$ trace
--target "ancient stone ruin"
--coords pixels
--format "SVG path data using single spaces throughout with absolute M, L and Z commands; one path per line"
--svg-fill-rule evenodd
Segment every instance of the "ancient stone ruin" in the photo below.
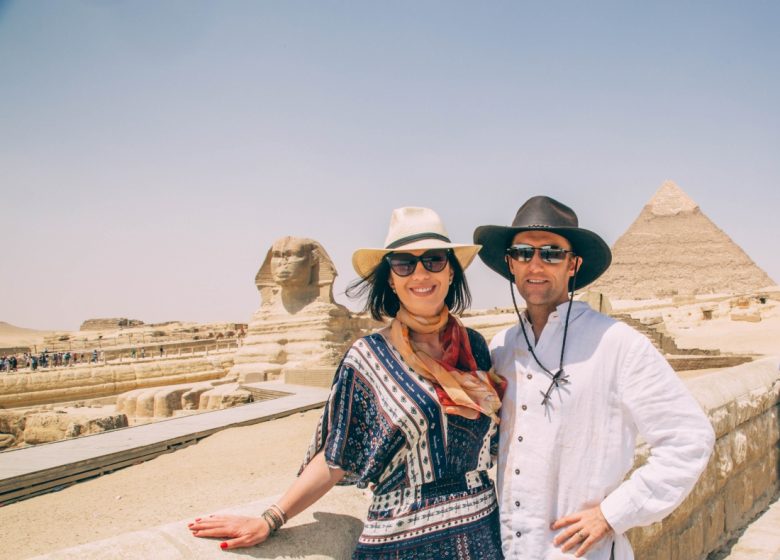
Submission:
M 626 232 L 618 239 L 613 248 L 613 261 L 609 270 L 591 288 L 606 293 L 611 299 L 646 299 L 716 293 L 748 293 L 776 284 L 726 233 L 721 230 L 700 210 L 699 206 L 672 181 L 665 181 Z
M 359 321 L 351 316 L 348 310 L 334 301 L 332 291 L 337 272 L 331 258 L 316 240 L 284 236 L 273 244 L 255 278 L 255 283 L 261 296 L 261 306 L 252 316 L 247 335 L 235 357 L 230 374 L 241 382 L 262 381 L 281 377 L 285 372 L 313 368 L 330 368 L 332 372 L 349 343 L 359 334 Z
M 110 330 L 119 328 L 123 328 L 139 326 L 144 324 L 143 321 L 133 319 L 121 318 L 97 318 L 85 320 L 81 325 L 79 331 L 106 330 Z

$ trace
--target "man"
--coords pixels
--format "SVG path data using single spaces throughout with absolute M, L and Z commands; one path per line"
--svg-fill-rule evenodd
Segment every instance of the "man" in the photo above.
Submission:
M 598 560 L 634 558 L 625 534 L 628 529 L 661 520 L 682 502 L 707 464 L 714 442 L 713 428 L 692 395 L 648 339 L 626 325 L 592 310 L 585 302 L 573 302 L 573 293 L 597 279 L 611 264 L 611 253 L 605 242 L 593 232 L 578 227 L 577 215 L 568 207 L 548 197 L 540 196 L 529 199 L 519 210 L 511 227 L 481 226 L 474 231 L 474 243 L 483 245 L 481 260 L 517 288 L 527 307 L 516 325 L 496 335 L 491 344 L 494 368 L 509 381 L 501 410 L 498 486 L 504 556 L 531 560 L 582 557 Z M 623 480 L 633 463 L 636 434 L 640 434 L 652 449 L 648 461 Z

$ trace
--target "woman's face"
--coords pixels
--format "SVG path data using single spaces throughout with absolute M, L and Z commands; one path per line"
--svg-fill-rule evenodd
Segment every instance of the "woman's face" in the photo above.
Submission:
M 417 262 L 413 272 L 407 276 L 400 276 L 391 270 L 389 281 L 390 286 L 394 289 L 401 303 L 411 314 L 423 317 L 430 317 L 438 314 L 443 306 L 454 274 L 448 260 L 441 272 L 431 272 L 425 268 L 421 262 Z M 426 252 L 425 250 L 410 250 L 403 253 L 419 256 Z

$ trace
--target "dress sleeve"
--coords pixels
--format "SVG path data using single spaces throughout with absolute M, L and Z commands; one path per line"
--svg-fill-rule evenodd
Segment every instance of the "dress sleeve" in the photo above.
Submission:
M 385 388 L 379 381 L 379 374 L 366 366 L 365 361 L 355 355 L 359 353 L 353 346 L 342 361 L 337 370 L 328 400 L 301 468 L 301 472 L 317 453 L 323 450 L 328 466 L 341 468 L 347 474 L 338 484 L 343 485 L 355 484 L 362 488 L 377 481 L 398 450 L 404 447 L 405 439 L 398 427 L 390 421 L 389 415 L 383 410 L 381 393 Z
M 640 434 L 650 447 L 650 456 L 646 463 L 634 471 L 631 476 L 606 497 L 601 504 L 603 514 L 616 533 L 620 534 L 633 527 L 648 525 L 663 518 L 676 508 L 690 492 L 706 465 L 712 451 L 715 438 L 712 426 L 700 406 L 671 367 L 645 337 L 641 337 L 633 347 L 624 369 L 620 390 L 624 410 L 631 416 Z

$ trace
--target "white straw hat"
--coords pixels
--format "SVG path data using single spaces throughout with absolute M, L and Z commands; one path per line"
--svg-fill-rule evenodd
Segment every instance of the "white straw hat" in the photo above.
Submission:
M 440 217 L 432 209 L 417 207 L 404 207 L 393 210 L 384 248 L 363 248 L 353 252 L 352 263 L 355 270 L 363 279 L 371 274 L 381 261 L 384 256 L 392 252 L 398 252 L 422 249 L 434 249 L 443 248 L 452 250 L 459 263 L 464 270 L 468 267 L 480 249 L 482 245 L 455 244 L 450 241 L 448 234 Z

